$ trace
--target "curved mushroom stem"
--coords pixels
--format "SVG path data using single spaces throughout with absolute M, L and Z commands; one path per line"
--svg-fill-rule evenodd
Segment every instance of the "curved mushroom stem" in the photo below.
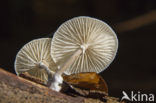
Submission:
M 62 76 L 61 76 L 68 67 L 73 64 L 73 63 L 77 58 L 78 57 L 79 57 L 82 52 L 84 54 L 86 50 L 88 47 L 88 45 L 86 44 L 84 44 L 79 47 L 81 48 L 77 50 L 64 64 L 54 75 L 51 82 L 49 86 L 50 88 L 56 91 L 60 91 L 61 90 L 61 86 L 60 88 L 59 84 L 62 84 L 63 80 Z
M 48 75 L 52 73 L 50 69 L 49 69 L 47 65 L 44 64 L 46 63 L 41 62 L 37 65 L 39 65 L 39 67 L 45 70 L 46 70 L 46 71 Z
M 42 62 L 39 63 L 38 66 L 43 69 L 46 70 L 46 71 L 48 75 L 48 79 L 47 86 L 53 90 L 58 91 L 62 90 L 60 89 L 62 88 L 58 85 L 61 84 L 62 84 L 63 80 L 62 76 L 57 74 L 58 73 L 53 74 L 55 73 L 51 71 L 46 64 L 46 61 L 45 64 L 43 60 Z
M 48 76 L 48 80 L 47 84 L 51 83 L 51 78 L 53 78 L 54 72 L 50 70 L 46 64 L 46 62 L 42 61 L 37 64 L 40 68 L 45 70 L 47 72 Z

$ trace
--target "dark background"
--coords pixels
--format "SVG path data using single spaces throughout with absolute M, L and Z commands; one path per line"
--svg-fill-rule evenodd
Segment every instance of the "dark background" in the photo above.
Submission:
M 103 72 L 101 74 L 108 83 L 109 91 L 110 95 L 120 97 L 122 96 L 122 91 L 125 90 L 128 94 L 131 91 L 139 91 L 142 93 L 156 93 L 156 19 L 156 14 L 149 16 L 150 20 L 146 22 L 146 18 L 140 20 L 140 26 L 132 28 L 138 24 L 137 19 L 131 23 L 122 25 L 122 23 L 136 18 L 141 17 L 152 12 L 156 10 L 156 0 L 6 0 L 0 3 L 0 51 L 0 66 L 8 71 L 15 73 L 14 68 L 14 62 L 16 54 L 21 47 L 26 43 L 33 39 L 44 37 L 55 32 L 59 25 L 65 21 L 73 17 L 78 16 L 89 16 L 97 18 L 102 20 L 106 22 L 114 29 L 117 34 L 119 41 L 119 47 L 117 55 L 113 63 Z M 129 29 L 124 29 L 125 26 Z

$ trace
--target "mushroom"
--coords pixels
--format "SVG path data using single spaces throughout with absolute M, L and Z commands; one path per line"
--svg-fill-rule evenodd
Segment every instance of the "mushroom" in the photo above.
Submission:
M 62 83 L 62 79 L 63 80 L 61 75 L 64 73 L 68 75 L 70 74 L 84 72 L 94 72 L 98 73 L 101 72 L 107 68 L 113 60 L 116 54 L 118 46 L 118 40 L 116 35 L 114 31 L 104 22 L 100 20 L 94 18 L 83 16 L 79 16 L 81 17 L 76 17 L 72 19 L 67 21 L 60 26 L 54 34 L 51 44 L 51 55 L 54 61 L 58 66 L 58 69 L 53 78 L 53 82 L 51 84 L 50 88 L 59 90 L 57 88 L 60 83 Z
M 54 73 L 57 69 L 57 67 L 54 62 L 50 55 L 51 38 L 41 38 L 40 39 L 36 39 L 31 41 L 22 47 L 20 51 L 17 53 L 15 61 L 15 70 L 17 75 L 21 74 L 22 73 L 27 72 L 31 75 L 36 77 L 44 81 L 44 83 L 47 83 L 49 74 L 50 75 L 53 75 Z

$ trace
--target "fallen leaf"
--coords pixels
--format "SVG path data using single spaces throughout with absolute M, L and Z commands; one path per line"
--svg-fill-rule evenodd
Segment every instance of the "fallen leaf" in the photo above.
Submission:
M 84 73 L 80 73 L 69 75 L 65 75 L 63 76 L 64 80 L 66 83 L 71 85 L 77 87 L 88 90 L 93 91 L 99 91 L 103 92 L 108 93 L 108 89 L 107 85 L 105 81 L 101 76 L 94 72 L 86 72 Z

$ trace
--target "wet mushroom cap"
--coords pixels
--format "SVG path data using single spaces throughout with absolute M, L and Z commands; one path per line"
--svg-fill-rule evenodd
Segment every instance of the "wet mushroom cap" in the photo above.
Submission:
M 22 73 L 27 72 L 31 75 L 36 77 L 44 81 L 45 82 L 47 81 L 48 77 L 46 70 L 45 70 L 38 64 L 41 63 L 48 67 L 51 71 L 51 72 L 55 72 L 57 69 L 56 65 L 55 64 L 50 55 L 50 53 L 51 39 L 49 38 L 39 38 L 41 39 L 36 39 L 31 41 L 22 47 L 21 50 L 17 53 L 15 61 L 15 70 L 17 75 L 21 74 Z
M 79 57 L 75 59 L 74 63 L 63 73 L 68 74 L 70 74 L 84 72 L 94 72 L 98 73 L 106 69 L 110 64 L 113 60 L 116 54 L 118 46 L 118 40 L 116 35 L 114 31 L 104 22 L 100 20 L 94 18 L 82 16 L 78 17 L 76 17 L 72 19 L 67 21 L 60 26 L 54 34 L 51 45 L 51 55 L 53 59 L 57 64 L 60 68 L 63 64 L 63 63 L 67 61 L 73 54 L 76 51 L 83 48 L 87 48 L 86 50 L 81 53 Z

